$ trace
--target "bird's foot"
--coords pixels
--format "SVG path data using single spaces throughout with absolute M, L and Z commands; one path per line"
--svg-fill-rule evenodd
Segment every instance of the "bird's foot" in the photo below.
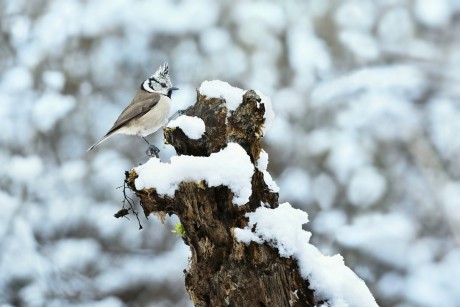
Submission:
M 147 150 L 146 151 L 147 156 L 159 158 L 159 157 L 158 153 L 161 151 L 154 145 L 150 144 Z

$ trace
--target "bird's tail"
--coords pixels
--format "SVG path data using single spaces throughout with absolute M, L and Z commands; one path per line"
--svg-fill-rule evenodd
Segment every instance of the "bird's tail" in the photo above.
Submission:
M 108 134 L 103 137 L 90 147 L 87 150 L 88 153 L 90 151 L 103 142 L 113 135 L 113 132 L 112 134 Z

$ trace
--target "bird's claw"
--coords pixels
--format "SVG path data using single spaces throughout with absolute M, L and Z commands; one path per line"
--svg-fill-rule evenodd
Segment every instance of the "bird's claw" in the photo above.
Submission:
M 158 153 L 161 151 L 154 145 L 150 144 L 147 150 L 146 151 L 147 156 L 159 158 L 159 157 Z

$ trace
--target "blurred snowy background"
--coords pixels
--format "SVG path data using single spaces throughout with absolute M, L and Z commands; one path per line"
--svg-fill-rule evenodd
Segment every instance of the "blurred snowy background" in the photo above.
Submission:
M 195 102 L 195 89 L 204 80 L 220 79 L 246 89 L 258 89 L 271 97 L 278 116 L 265 141 L 270 157 L 269 169 L 281 188 L 281 199 L 309 212 L 311 222 L 306 227 L 313 232 L 313 242 L 326 254 L 342 253 L 347 264 L 364 279 L 381 306 L 460 306 L 460 244 L 460 0 L 290 1 L 206 1 L 188 0 L 166 1 L 128 0 L 102 1 L 76 0 L 3 0 L 0 9 L 0 303 L 21 306 L 182 306 L 190 303 L 183 285 L 183 269 L 187 266 L 188 248 L 170 232 L 175 220 L 168 218 L 164 226 L 154 217 L 141 219 L 144 230 L 139 232 L 135 218 L 117 220 L 112 215 L 121 208 L 124 171 L 146 161 L 144 141 L 134 137 L 116 136 L 88 155 L 85 150 L 110 127 L 142 81 L 165 61 L 169 61 L 174 84 L 182 89 L 173 96 L 176 110 Z M 160 153 L 165 160 L 175 152 L 167 146 Z M 152 139 L 158 145 L 163 140 L 160 132 Z

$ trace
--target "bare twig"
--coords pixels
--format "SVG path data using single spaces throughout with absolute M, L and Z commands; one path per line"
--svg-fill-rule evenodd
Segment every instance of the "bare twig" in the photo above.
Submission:
M 123 188 L 123 196 L 124 198 L 122 202 L 123 204 L 123 208 L 113 215 L 117 218 L 122 217 L 124 217 L 129 218 L 125 215 L 128 215 L 130 210 L 136 216 L 138 223 L 139 227 L 139 231 L 143 229 L 143 227 L 138 216 L 139 212 L 134 209 L 135 207 L 135 202 L 132 198 L 127 195 L 126 189 L 130 189 L 131 188 L 127 185 L 127 181 L 125 179 L 123 186 L 120 186 L 116 188 L 118 189 Z M 126 203 L 128 203 L 129 207 L 130 208 L 125 208 Z

